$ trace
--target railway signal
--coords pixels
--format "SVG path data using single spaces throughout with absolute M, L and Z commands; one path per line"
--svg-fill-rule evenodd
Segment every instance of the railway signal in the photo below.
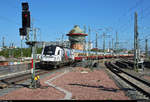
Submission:
M 29 27 L 30 29 L 30 14 L 29 7 L 27 2 L 23 3 L 22 4 L 22 28 L 19 29 L 20 35 L 21 36 L 26 36 L 28 33 L 27 29 L 28 30 Z
M 22 3 L 22 28 L 19 29 L 21 38 L 21 47 L 22 45 L 22 41 L 25 36 L 26 38 L 26 44 L 31 46 L 32 48 L 32 56 L 33 54 L 32 60 L 31 75 L 32 73 L 31 82 L 30 88 L 37 88 L 38 82 L 37 84 L 37 80 L 35 80 L 35 65 L 36 57 L 35 59 L 36 44 L 37 42 L 34 36 L 34 41 L 29 41 L 32 39 L 29 38 L 30 28 L 30 14 L 29 7 L 27 2 L 23 2 L 25 3 Z
M 23 2 L 25 3 L 22 3 L 22 10 L 27 11 L 29 10 L 29 7 L 27 2 Z
M 21 36 L 26 36 L 27 32 L 26 33 L 26 29 L 22 28 L 19 29 L 20 35 Z
M 30 27 L 30 12 L 28 11 L 23 11 L 22 14 L 22 27 L 25 28 Z
M 29 27 L 30 29 L 30 13 L 28 3 L 24 2 L 26 3 L 22 3 L 22 27 L 25 28 Z

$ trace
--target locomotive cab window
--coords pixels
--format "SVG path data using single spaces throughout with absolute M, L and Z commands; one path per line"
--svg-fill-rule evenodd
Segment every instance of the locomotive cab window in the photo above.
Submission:
M 59 49 L 57 55 L 60 55 L 60 51 Z
M 42 54 L 47 55 L 54 55 L 55 53 L 55 51 L 56 47 L 54 46 L 46 46 L 44 50 L 44 53 Z

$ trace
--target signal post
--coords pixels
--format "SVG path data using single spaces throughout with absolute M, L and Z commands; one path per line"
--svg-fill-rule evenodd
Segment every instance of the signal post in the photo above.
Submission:
M 37 84 L 36 86 L 35 73 L 35 60 L 36 62 L 35 53 L 37 40 L 36 42 L 35 39 L 32 41 L 30 41 L 30 35 L 29 37 L 30 31 L 30 14 L 29 7 L 27 2 L 23 2 L 25 3 L 22 3 L 22 28 L 19 29 L 21 38 L 26 38 L 26 44 L 32 47 L 32 55 L 33 53 L 31 64 L 31 72 L 32 76 L 31 79 L 31 83 L 30 88 L 36 88 Z

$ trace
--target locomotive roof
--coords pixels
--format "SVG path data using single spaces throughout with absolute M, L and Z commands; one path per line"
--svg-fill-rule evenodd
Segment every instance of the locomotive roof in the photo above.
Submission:
M 71 49 L 68 47 L 66 47 L 58 45 L 45 45 L 47 46 L 51 46 L 56 47 L 54 46 L 62 48 L 66 48 Z

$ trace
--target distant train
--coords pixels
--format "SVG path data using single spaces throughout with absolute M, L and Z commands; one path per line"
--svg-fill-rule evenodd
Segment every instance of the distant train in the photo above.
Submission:
M 134 55 L 130 54 L 131 55 L 122 53 L 121 55 L 115 55 L 111 53 L 105 53 L 105 54 L 100 52 L 86 51 L 77 50 L 68 48 L 66 48 L 56 45 L 50 45 L 48 46 L 44 46 L 43 50 L 42 50 L 40 62 L 40 67 L 50 66 L 54 66 L 55 68 L 59 67 L 63 65 L 70 64 L 76 61 L 87 60 L 92 59 L 90 60 L 100 59 L 107 58 L 124 57 L 131 57 Z
M 46 66 L 50 66 L 59 67 L 59 66 L 71 63 L 74 61 L 74 53 L 72 49 L 64 48 L 60 46 L 52 45 L 48 46 L 45 46 L 42 51 L 41 57 L 40 64 L 41 67 Z

